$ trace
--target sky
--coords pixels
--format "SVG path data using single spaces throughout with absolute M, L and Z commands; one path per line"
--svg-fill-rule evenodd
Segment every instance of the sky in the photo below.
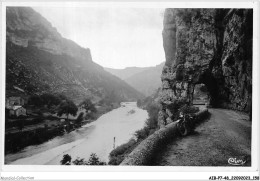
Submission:
M 163 15 L 164 9 L 154 8 L 110 8 L 70 7 L 61 8 L 55 7 L 33 7 L 33 9 L 40 13 L 43 16 L 54 26 L 63 37 L 74 41 L 81 46 L 86 48 L 90 48 L 93 61 L 104 67 L 114 68 L 137 67 L 145 67 L 158 65 L 165 60 L 162 38 L 163 20 Z

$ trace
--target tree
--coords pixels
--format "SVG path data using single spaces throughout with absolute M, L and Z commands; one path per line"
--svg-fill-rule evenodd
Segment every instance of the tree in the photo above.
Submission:
M 74 116 L 77 114 L 78 109 L 77 107 L 72 101 L 68 100 L 64 100 L 60 105 L 59 107 L 58 114 L 56 115 L 61 116 L 64 114 L 68 115 L 67 116 L 67 121 L 68 119 L 69 114 L 70 114 Z
M 106 165 L 106 163 L 99 160 L 99 159 L 95 153 L 92 153 L 90 156 L 90 157 L 87 164 L 90 165 Z
M 83 120 L 84 113 L 82 111 L 78 116 L 76 120 L 77 125 L 78 124 L 82 124 L 81 123 Z
M 63 159 L 60 161 L 61 165 L 71 165 L 71 159 L 72 159 L 70 155 L 66 154 L 67 155 L 63 155 Z
M 67 101 L 68 99 L 66 96 L 62 95 L 58 95 L 47 93 L 43 93 L 45 94 L 37 95 L 33 95 L 29 98 L 28 102 L 30 105 L 41 106 L 47 105 L 48 109 L 49 108 L 54 105 L 55 106 L 59 105 L 63 100 Z
M 79 106 L 80 106 L 84 107 L 82 108 L 85 109 L 86 113 L 86 117 L 92 118 L 90 117 L 94 114 L 93 113 L 97 112 L 95 105 L 92 103 L 90 99 L 85 99 L 82 103 L 81 102 Z
M 157 128 L 158 124 L 158 114 L 160 110 L 160 109 L 159 105 L 155 103 L 150 103 L 152 104 L 147 105 L 147 110 L 149 117 L 147 121 L 146 120 L 146 125 L 147 125 L 149 129 L 153 129 Z
M 96 154 L 94 153 L 93 152 L 90 156 L 89 160 L 87 161 L 86 162 L 84 158 L 82 158 L 76 157 L 78 158 L 71 162 L 71 158 L 72 159 L 70 155 L 66 154 L 67 155 L 63 155 L 63 159 L 59 162 L 63 165 L 72 165 L 70 164 L 77 165 L 106 165 L 106 162 L 104 162 L 100 161 Z
M 30 97 L 28 101 L 29 104 L 32 105 L 38 106 L 42 106 L 43 102 L 41 98 L 42 97 L 38 95 L 34 95 Z
M 81 158 L 77 157 L 77 159 L 72 162 L 74 165 L 87 165 L 87 163 L 84 158 Z
M 41 98 L 43 102 L 43 104 L 47 105 L 49 109 L 52 105 L 57 105 L 61 103 L 62 100 L 57 96 L 52 94 L 46 93 L 44 94 L 43 95 L 42 93 Z
M 142 103 L 142 101 L 143 100 L 139 99 L 137 101 L 137 106 L 140 107 L 141 107 Z

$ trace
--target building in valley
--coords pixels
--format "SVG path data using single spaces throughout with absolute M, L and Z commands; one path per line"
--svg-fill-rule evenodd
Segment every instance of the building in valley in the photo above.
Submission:
M 9 108 L 9 116 L 14 116 L 18 117 L 22 115 L 26 116 L 26 109 L 24 107 L 20 106 L 14 106 L 11 108 Z
M 6 108 L 10 108 L 14 106 L 19 106 L 17 105 L 22 106 L 27 103 L 27 99 L 21 98 L 23 97 L 17 97 L 19 96 L 15 97 L 14 96 L 6 98 Z
M 18 97 L 14 96 L 13 96 L 11 97 L 6 98 L 6 102 L 5 106 L 8 112 L 5 114 L 8 114 L 10 116 L 15 116 L 17 117 L 22 115 L 26 116 L 26 109 L 22 106 L 25 105 L 27 103 L 27 99 L 26 99 L 22 97 L 16 96 Z

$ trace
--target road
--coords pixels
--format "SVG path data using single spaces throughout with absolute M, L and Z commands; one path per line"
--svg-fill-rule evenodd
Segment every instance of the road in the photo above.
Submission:
M 245 114 L 238 112 L 230 110 L 220 109 L 208 109 L 211 114 L 210 118 L 202 123 L 197 127 L 193 133 L 185 137 L 175 139 L 171 142 L 155 157 L 154 161 L 154 165 L 181 166 L 231 166 L 235 163 L 233 159 L 239 160 L 243 160 L 244 164 L 239 164 L 245 166 L 251 166 L 251 122 L 247 120 L 250 118 Z

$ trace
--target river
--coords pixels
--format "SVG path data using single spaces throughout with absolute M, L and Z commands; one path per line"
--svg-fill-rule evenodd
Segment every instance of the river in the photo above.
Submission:
M 102 161 L 108 162 L 109 153 L 113 150 L 114 138 L 115 136 L 115 146 L 118 146 L 126 142 L 133 137 L 136 130 L 143 128 L 143 127 L 148 116 L 148 112 L 137 107 L 135 102 L 126 102 L 120 104 L 122 106 L 103 115 L 93 122 L 84 126 L 79 129 L 63 135 L 64 136 L 59 136 L 42 144 L 34 146 L 29 146 L 17 153 L 13 154 L 9 154 L 5 156 L 5 160 L 6 164 L 23 165 L 59 165 L 64 154 L 70 154 L 73 160 L 79 157 L 88 160 L 91 153 L 95 153 L 100 159 Z

